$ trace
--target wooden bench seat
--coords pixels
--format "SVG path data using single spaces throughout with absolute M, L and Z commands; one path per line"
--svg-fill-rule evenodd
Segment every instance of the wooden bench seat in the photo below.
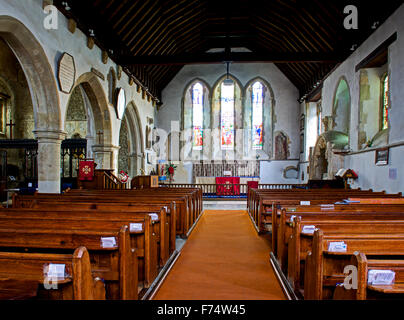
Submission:
M 356 287 L 345 287 L 344 283 L 338 284 L 335 289 L 333 299 L 338 300 L 357 300 L 390 299 L 402 299 L 404 296 L 404 256 L 379 256 L 377 258 L 370 258 L 361 252 L 355 252 L 351 259 L 350 265 L 355 267 L 357 271 L 357 282 Z M 391 285 L 378 285 L 368 283 L 368 274 L 369 270 L 390 270 L 396 273 L 394 281 Z M 354 283 L 348 283 L 352 285 Z
M 129 246 L 136 254 L 136 272 L 136 276 L 139 282 L 146 288 L 150 287 L 158 274 L 158 257 L 157 234 L 152 231 L 152 222 L 151 217 L 147 214 L 143 214 L 119 212 L 105 212 L 79 211 L 55 211 L 36 209 L 8 209 L 6 210 L 0 210 L 0 222 L 2 226 L 7 226 L 19 228 L 27 224 L 33 229 L 50 228 L 59 226 L 62 228 L 69 230 L 88 229 L 101 231 L 107 228 L 111 229 L 118 230 L 123 226 L 128 226 Z M 131 224 L 141 224 L 142 231 L 130 231 Z
M 15 250 L 26 250 L 32 252 L 37 252 L 68 253 L 80 246 L 85 246 L 90 254 L 93 275 L 105 280 L 107 299 L 135 300 L 138 298 L 137 277 L 137 265 L 136 252 L 131 249 L 128 226 L 123 226 L 117 231 L 116 227 L 109 229 L 106 227 L 99 230 L 75 229 L 65 230 L 64 225 L 58 225 L 54 222 L 47 221 L 48 228 L 42 227 L 38 224 L 35 226 L 26 221 L 24 226 L 11 228 L 3 225 L 0 228 L 0 250 L 8 251 L 12 248 Z M 117 244 L 112 247 L 103 247 L 101 242 L 102 238 L 114 238 Z M 66 228 L 71 227 L 67 225 Z
M 325 233 L 353 233 L 358 234 L 399 233 L 404 231 L 404 217 L 400 220 L 391 220 L 387 217 L 370 217 L 366 220 L 344 220 L 344 218 L 338 219 L 321 221 L 311 220 L 302 222 L 300 215 L 294 219 L 293 231 L 288 243 L 287 261 L 283 261 L 286 265 L 286 270 L 288 279 L 292 287 L 297 291 L 303 288 L 303 284 L 305 260 L 308 252 L 312 251 L 313 233 L 303 233 L 302 231 L 305 226 L 314 226 L 320 229 Z
M 26 195 L 13 195 L 13 207 L 17 208 L 26 207 L 32 207 L 32 202 L 36 199 L 46 199 L 76 202 L 108 203 L 115 202 L 125 203 L 135 205 L 139 202 L 143 204 L 160 204 L 163 206 L 172 206 L 172 202 L 175 201 L 176 207 L 176 234 L 186 238 L 186 236 L 191 227 L 190 222 L 190 211 L 186 197 L 182 196 L 163 196 L 159 197 L 147 195 L 139 195 L 135 196 L 122 194 L 118 192 L 113 194 L 109 191 L 105 193 L 100 193 L 97 195 L 81 195 L 65 194 L 61 195 L 49 194 L 37 194 L 32 196 Z
M 341 233 L 335 234 L 322 232 L 320 229 L 315 231 L 313 239 L 312 251 L 307 254 L 304 277 L 304 299 L 313 300 L 332 299 L 337 284 L 342 282 L 345 277 L 343 270 L 350 263 L 352 255 L 357 251 L 373 257 L 390 255 L 391 256 L 404 254 L 404 232 L 393 234 L 389 233 L 383 234 L 355 234 Z M 342 241 L 347 245 L 347 252 L 332 252 L 328 250 L 328 245 L 332 242 L 339 242 Z
M 34 199 L 30 206 L 31 209 L 50 208 L 53 210 L 68 210 L 81 211 L 94 210 L 102 212 L 108 211 L 131 212 L 144 212 L 157 213 L 161 211 L 165 211 L 166 218 L 165 229 L 167 231 L 162 230 L 161 234 L 165 233 L 166 238 L 168 238 L 168 254 L 163 251 L 162 254 L 162 264 L 165 264 L 169 256 L 173 254 L 176 249 L 176 206 L 174 201 L 170 206 L 164 206 L 157 204 L 132 203 L 112 202 L 99 203 L 99 202 L 70 201 L 54 199 Z M 160 226 L 164 226 L 163 222 Z
M 33 253 L 5 252 L 0 252 L 0 300 L 44 299 L 71 300 L 105 300 L 105 286 L 101 279 L 92 277 L 89 253 L 85 247 L 79 247 L 71 254 Z M 66 276 L 62 278 L 49 277 L 43 267 L 51 264 L 59 264 L 64 265 Z
M 167 262 L 170 256 L 175 250 L 175 216 L 167 215 L 167 211 L 165 207 L 158 206 L 134 205 L 128 205 L 117 203 L 109 203 L 101 204 L 82 202 L 76 202 L 41 200 L 37 200 L 30 209 L 39 209 L 64 212 L 69 211 L 81 212 L 86 211 L 93 211 L 93 217 L 95 213 L 104 215 L 110 215 L 111 212 L 117 212 L 121 215 L 127 216 L 129 213 L 136 216 L 148 215 L 152 216 L 156 215 L 156 219 L 152 219 L 152 230 L 156 235 L 158 251 L 157 254 L 160 267 L 163 267 Z M 115 213 L 114 217 L 118 216 Z
M 316 217 L 319 215 L 318 219 L 330 217 L 336 215 L 346 214 L 350 215 L 355 214 L 361 214 L 366 216 L 368 214 L 394 214 L 400 217 L 400 213 L 404 215 L 404 206 L 396 205 L 388 205 L 388 207 L 376 205 L 369 206 L 368 204 L 366 209 L 362 209 L 360 205 L 347 205 L 345 206 L 338 206 L 333 210 L 317 210 L 318 206 L 314 206 L 315 210 L 311 210 L 312 206 L 301 206 L 302 209 L 297 211 L 296 210 L 288 211 L 284 208 L 277 211 L 277 213 L 273 215 L 272 243 L 272 249 L 275 255 L 278 257 L 285 253 L 287 242 L 291 234 L 291 226 L 290 228 L 291 217 L 298 215 L 304 219 L 312 217 Z M 353 217 L 348 216 L 347 219 L 351 219 Z M 341 207 L 341 211 L 337 210 Z
M 255 197 L 250 205 L 249 212 L 251 218 L 256 228 L 258 233 L 265 233 L 266 229 L 265 225 L 272 223 L 273 217 L 272 213 L 277 206 L 281 207 L 291 205 L 298 205 L 304 202 L 311 204 L 328 204 L 338 202 L 351 197 L 374 198 L 380 197 L 387 198 L 401 198 L 401 194 L 393 195 L 388 195 L 383 192 L 380 193 L 360 190 L 335 190 L 331 193 L 326 190 L 319 190 L 285 190 L 282 192 L 278 191 L 269 193 L 267 192 L 255 191 Z

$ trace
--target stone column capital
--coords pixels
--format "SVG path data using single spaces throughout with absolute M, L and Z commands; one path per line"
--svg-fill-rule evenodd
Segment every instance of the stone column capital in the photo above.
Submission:
M 40 143 L 62 143 L 60 142 L 66 139 L 66 132 L 59 130 L 43 130 L 40 129 L 33 131 L 35 137 L 38 141 Z
M 95 144 L 97 145 L 93 145 L 92 148 L 93 152 L 112 152 L 117 151 L 121 148 L 120 146 L 108 145 L 103 145 Z

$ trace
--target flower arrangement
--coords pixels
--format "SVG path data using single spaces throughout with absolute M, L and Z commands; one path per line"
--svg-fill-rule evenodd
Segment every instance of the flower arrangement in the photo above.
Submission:
M 166 175 L 168 178 L 170 182 L 170 183 L 175 180 L 173 178 L 175 171 L 176 168 L 178 167 L 171 163 L 167 165 L 165 169 L 166 171 Z
M 120 177 L 121 182 L 126 183 L 128 181 L 129 177 L 128 173 L 124 172 L 126 171 L 121 170 L 119 174 L 119 179 Z

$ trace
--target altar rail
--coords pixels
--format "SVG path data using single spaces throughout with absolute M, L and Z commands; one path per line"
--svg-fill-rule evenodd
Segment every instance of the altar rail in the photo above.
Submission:
M 205 197 L 215 195 L 217 192 L 217 185 L 221 185 L 229 191 L 227 195 L 232 195 L 232 192 L 230 190 L 233 190 L 238 187 L 238 190 L 240 190 L 240 196 L 247 196 L 248 186 L 247 184 L 183 184 L 177 183 L 175 184 L 160 184 L 161 187 L 178 188 L 202 188 L 204 198 Z M 286 190 L 296 188 L 306 188 L 308 185 L 298 184 L 259 184 L 259 189 L 282 190 Z

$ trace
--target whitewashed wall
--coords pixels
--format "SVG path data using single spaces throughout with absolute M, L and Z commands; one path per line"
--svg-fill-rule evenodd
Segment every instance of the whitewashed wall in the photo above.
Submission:
M 404 147 L 400 145 L 404 142 L 404 62 L 404 5 L 403 5 L 383 24 L 345 61 L 324 81 L 322 93 L 322 100 L 323 116 L 331 116 L 335 91 L 341 77 L 345 77 L 349 85 L 351 97 L 350 147 L 353 152 L 345 158 L 345 166 L 358 172 L 359 178 L 353 185 L 354 187 L 371 188 L 377 191 L 385 190 L 391 193 L 404 191 L 404 164 L 402 160 L 404 155 Z M 389 60 L 388 71 L 390 75 L 390 103 L 391 101 L 389 142 L 390 150 L 390 162 L 388 166 L 379 167 L 375 166 L 375 151 L 371 149 L 363 153 L 358 153 L 358 142 L 360 83 L 360 71 L 355 72 L 355 66 L 357 65 L 395 32 L 397 32 L 397 40 L 389 47 Z M 389 178 L 390 169 L 397 169 L 397 179 Z
M 275 104 L 274 113 L 275 117 L 274 132 L 279 131 L 285 132 L 288 136 L 291 142 L 289 146 L 290 154 L 290 159 L 298 159 L 300 150 L 298 121 L 299 115 L 298 90 L 284 75 L 274 64 L 258 64 L 253 63 L 243 64 L 239 64 L 235 63 L 230 65 L 230 74 L 239 80 L 244 88 L 248 82 L 257 77 L 261 77 L 269 83 L 274 93 Z M 193 80 L 197 78 L 203 80 L 212 88 L 219 79 L 226 74 L 226 64 L 216 64 L 214 65 L 190 65 L 183 68 L 168 85 L 163 91 L 162 96 L 163 103 L 157 115 L 157 126 L 165 131 L 171 132 L 171 121 L 180 121 L 181 117 L 182 100 L 184 91 L 188 84 Z M 282 175 L 283 174 L 269 162 L 261 165 L 261 174 L 267 183 L 288 183 L 283 180 Z M 296 161 L 284 161 L 285 167 L 292 165 L 296 165 Z M 191 182 L 192 177 L 187 179 Z

